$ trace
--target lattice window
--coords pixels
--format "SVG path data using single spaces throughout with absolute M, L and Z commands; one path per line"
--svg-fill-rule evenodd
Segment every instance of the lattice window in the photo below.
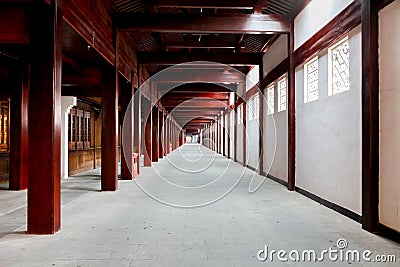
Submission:
M 86 149 L 91 147 L 92 142 L 92 117 L 91 112 L 75 108 L 72 108 L 68 117 L 68 145 L 69 149 Z
M 278 112 L 284 111 L 286 110 L 287 88 L 287 80 L 286 75 L 278 80 Z
M 250 97 L 248 101 L 247 102 L 247 110 L 248 120 L 250 121 L 254 119 L 254 97 Z
M 242 124 L 243 122 L 243 104 L 240 104 L 237 108 L 237 124 Z
M 248 116 L 250 121 L 251 120 L 258 119 L 259 115 L 259 95 L 257 94 L 253 96 L 249 99 L 249 100 L 247 104 L 248 109 L 247 110 Z
M 268 87 L 267 88 L 267 114 L 269 115 L 274 114 L 274 84 L 272 84 Z
M 10 103 L 8 99 L 6 100 L 0 100 L 0 152 L 8 152 L 9 150 L 9 139 L 10 135 L 9 134 L 9 117 L 10 111 L 9 113 Z
M 333 95 L 344 92 L 350 89 L 349 74 L 349 45 L 348 38 L 347 36 L 328 50 L 329 63 L 328 66 L 328 84 L 329 88 L 328 95 Z
M 312 58 L 309 62 L 304 65 L 304 103 L 306 103 L 318 100 L 319 96 L 318 85 L 318 57 Z

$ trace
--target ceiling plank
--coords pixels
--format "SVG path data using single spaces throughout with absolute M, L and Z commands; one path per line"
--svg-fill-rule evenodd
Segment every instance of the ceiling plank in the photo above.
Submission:
M 138 61 L 143 65 L 172 65 L 185 63 L 190 62 L 199 61 L 203 61 L 216 62 L 222 64 L 227 64 L 233 66 L 249 66 L 258 65 L 262 58 L 262 53 L 228 53 L 224 52 L 218 53 L 200 53 L 178 52 L 138 52 Z
M 137 31 L 169 32 L 192 33 L 244 33 L 261 34 L 288 33 L 290 29 L 290 17 L 286 15 L 268 14 L 241 14 L 237 15 L 227 14 L 210 14 L 208 15 L 202 14 L 135 14 L 125 13 L 127 14 L 120 14 L 117 18 L 117 25 L 120 30 Z

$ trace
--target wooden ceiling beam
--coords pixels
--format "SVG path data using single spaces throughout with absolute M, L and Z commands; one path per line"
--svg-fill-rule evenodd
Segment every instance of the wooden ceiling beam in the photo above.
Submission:
M 151 80 L 152 83 L 168 82 L 185 82 L 208 83 L 219 83 L 234 84 L 243 83 L 246 81 L 246 77 L 244 74 L 237 72 L 226 72 L 215 70 L 175 70 L 171 69 L 160 73 L 152 77 Z
M 215 84 L 211 83 L 192 83 L 188 84 L 182 84 L 176 87 L 172 87 L 172 91 L 169 86 L 165 88 L 161 86 L 157 86 L 157 90 L 162 93 L 168 90 L 167 94 L 168 93 L 193 93 L 197 92 L 206 93 L 229 93 L 236 90 L 237 85 L 231 84 L 222 86 L 222 85 Z M 161 84 L 159 85 L 163 85 L 165 84 Z
M 177 52 L 138 52 L 138 60 L 140 64 L 145 65 L 173 65 L 197 61 L 205 61 L 216 62 L 222 64 L 227 64 L 231 66 L 250 66 L 259 65 L 262 59 L 262 53 L 228 53 L 224 52 L 218 53 L 199 53 Z
M 163 102 L 163 106 L 166 107 L 174 107 L 179 106 L 178 108 L 186 109 L 188 107 L 192 108 L 195 107 L 199 107 L 207 109 L 216 108 L 220 109 L 224 109 L 228 105 L 225 103 L 217 100 L 213 100 L 206 98 L 203 99 L 199 98 L 197 99 L 187 100 L 181 99 L 183 100 L 177 99 L 165 99 Z
M 172 92 L 174 93 L 169 93 L 163 96 L 166 99 L 184 99 L 186 100 L 196 98 L 209 98 L 219 100 L 229 100 L 229 94 L 225 93 L 213 93 L 193 92 L 188 92 L 184 93 L 176 92 Z
M 221 9 L 253 9 L 254 5 L 254 0 L 217 0 L 219 1 L 211 0 L 155 0 L 152 4 L 153 6 L 162 7 L 170 7 L 189 8 L 187 9 L 194 8 L 200 8 Z
M 219 41 L 215 40 L 217 41 L 203 41 L 197 42 L 199 41 L 182 42 L 184 41 L 165 43 L 166 47 L 171 48 L 190 48 L 197 49 L 202 48 L 223 49 L 235 49 L 236 47 L 237 46 L 230 43 Z M 243 48 L 245 47 L 240 47 Z
M 101 97 L 102 95 L 102 87 L 100 86 L 63 86 L 61 92 L 62 96 L 66 96 L 85 97 Z
M 286 15 L 268 14 L 211 14 L 207 15 L 203 14 L 148 14 L 128 13 L 126 14 L 120 14 L 117 18 L 117 25 L 120 30 L 135 31 L 168 32 L 191 33 L 238 33 L 261 34 L 288 33 L 290 30 L 290 17 Z

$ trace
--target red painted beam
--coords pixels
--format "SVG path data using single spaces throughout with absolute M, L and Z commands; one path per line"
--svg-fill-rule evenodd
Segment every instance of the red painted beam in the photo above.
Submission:
M 253 9 L 254 4 L 254 0 L 221 0 L 217 1 L 209 0 L 157 0 L 152 3 L 153 6 L 160 7 L 167 7 L 190 8 L 200 8 L 221 9 Z
M 230 65 L 231 66 L 249 66 L 258 65 L 262 59 L 262 53 L 230 53 L 226 52 L 212 53 L 199 53 L 177 52 L 138 52 L 138 60 L 140 64 L 147 65 L 173 65 L 197 61 L 207 61 Z
M 259 34 L 286 33 L 290 31 L 290 17 L 286 15 L 266 14 L 215 14 L 211 15 L 199 14 L 153 14 L 128 13 L 117 16 L 117 25 L 120 30 L 133 31 L 171 32 L 188 33 L 236 33 Z
M 24 8 L 20 7 L 0 7 L 0 44 L 29 44 L 29 37 L 30 33 L 29 26 L 28 12 Z

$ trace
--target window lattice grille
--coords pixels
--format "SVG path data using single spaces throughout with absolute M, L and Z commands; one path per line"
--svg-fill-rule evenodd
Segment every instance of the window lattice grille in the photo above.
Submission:
M 349 74 L 349 43 L 347 37 L 333 47 L 329 49 L 330 71 L 329 69 L 330 85 L 329 95 L 334 95 L 346 91 L 350 89 Z
M 286 102 L 287 96 L 286 98 L 287 92 L 287 80 L 285 76 L 278 81 L 278 94 L 279 92 L 278 101 L 279 101 L 278 106 L 278 112 L 285 111 L 286 109 Z
M 305 65 L 305 103 L 318 100 L 319 96 L 318 87 L 318 57 L 316 57 L 306 64 Z

